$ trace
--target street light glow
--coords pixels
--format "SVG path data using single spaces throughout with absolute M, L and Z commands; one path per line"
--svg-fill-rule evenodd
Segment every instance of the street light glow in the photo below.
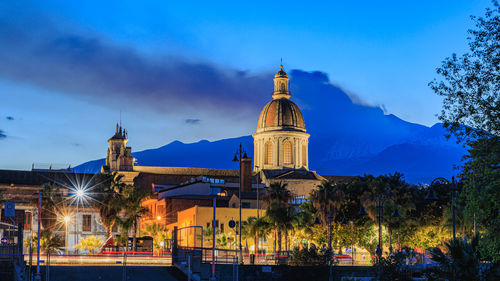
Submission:
M 65 216 L 64 219 L 65 222 L 68 223 L 70 219 L 70 217 L 69 216 Z
M 161 216 L 157 216 L 157 220 L 161 220 Z
M 76 192 L 77 197 L 81 197 L 80 198 L 84 196 L 84 190 L 82 189 L 78 189 Z

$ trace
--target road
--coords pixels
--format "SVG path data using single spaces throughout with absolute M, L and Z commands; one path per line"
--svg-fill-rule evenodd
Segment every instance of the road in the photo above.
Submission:
M 41 271 L 42 281 L 123 281 L 123 266 L 83 266 L 59 265 L 59 266 L 50 266 L 50 275 L 49 280 L 45 280 L 45 267 L 41 266 Z M 187 280 L 186 276 L 176 268 L 169 266 L 127 266 L 126 275 L 126 281 L 153 281 L 157 280 L 166 281 L 182 281 Z

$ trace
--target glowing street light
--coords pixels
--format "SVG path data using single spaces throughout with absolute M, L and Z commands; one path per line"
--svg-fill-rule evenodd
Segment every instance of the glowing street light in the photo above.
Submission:
M 159 222 L 161 220 L 161 216 L 157 216 L 156 220 L 157 219 Z
M 85 194 L 83 189 L 78 189 L 76 192 L 76 196 L 80 198 L 82 198 Z

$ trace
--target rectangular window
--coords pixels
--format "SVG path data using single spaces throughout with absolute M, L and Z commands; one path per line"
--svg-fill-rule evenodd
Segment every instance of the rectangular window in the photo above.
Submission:
M 86 231 L 90 232 L 92 228 L 91 224 L 91 220 L 92 216 L 90 215 L 83 215 L 82 218 L 83 219 L 82 226 L 82 231 Z
M 207 221 L 206 226 L 207 229 L 210 228 L 210 222 L 208 222 Z
M 224 233 L 224 225 L 222 222 L 220 225 L 220 229 L 221 233 Z
M 250 208 L 251 206 L 250 202 L 242 202 L 242 208 Z
M 27 230 L 31 230 L 32 220 L 32 213 L 30 212 L 26 212 L 25 214 L 25 218 L 24 229 Z

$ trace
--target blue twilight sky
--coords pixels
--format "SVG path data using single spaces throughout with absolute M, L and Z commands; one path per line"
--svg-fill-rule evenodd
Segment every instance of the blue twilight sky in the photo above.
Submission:
M 277 71 L 282 56 L 286 70 L 321 71 L 328 75 L 331 82 L 348 92 L 356 102 L 380 107 L 388 114 L 394 114 L 405 120 L 430 126 L 437 121 L 436 115 L 441 109 L 441 99 L 433 94 L 427 85 L 436 76 L 435 70 L 443 59 L 454 52 L 463 54 L 467 49 L 467 29 L 473 26 L 469 15 L 483 15 L 491 1 L 247 1 L 49 1 L 5 1 L 0 1 L 0 168 L 27 169 L 34 163 L 77 164 L 104 156 L 107 148 L 106 140 L 112 135 L 121 111 L 122 121 L 129 132 L 130 144 L 134 151 L 161 146 L 173 140 L 189 142 L 205 139 L 213 140 L 250 134 L 254 131 L 259 111 L 270 98 L 273 73 Z M 311 93 L 315 99 L 325 98 L 319 93 Z

